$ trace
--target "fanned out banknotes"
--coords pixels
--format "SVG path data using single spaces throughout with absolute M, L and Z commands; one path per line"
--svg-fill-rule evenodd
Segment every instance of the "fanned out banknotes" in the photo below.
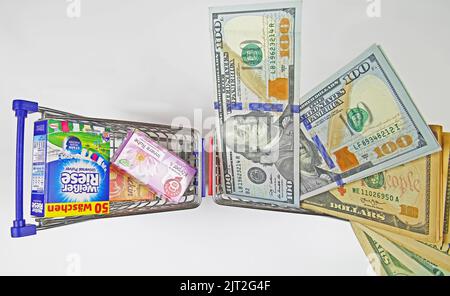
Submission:
M 375 174 L 388 168 L 408 162 L 440 150 L 439 144 L 415 106 L 406 90 L 379 46 L 373 45 L 346 66 L 310 92 L 301 100 L 300 113 L 302 125 L 300 159 L 301 165 L 301 196 L 302 200 L 340 186 Z
M 394 228 L 384 227 L 384 225 L 372 223 L 359 219 L 348 218 L 354 221 L 359 221 L 365 225 L 354 222 L 352 222 L 353 229 L 376 274 L 381 275 L 450 275 L 450 257 L 449 224 L 450 198 L 450 176 L 449 172 L 450 144 L 450 133 L 442 133 L 442 129 L 438 126 L 432 126 L 433 130 L 438 131 L 437 138 L 443 141 L 443 151 L 439 153 L 442 164 L 441 176 L 436 179 L 441 181 L 434 186 L 441 186 L 440 195 L 435 197 L 437 201 L 437 211 L 432 214 L 439 219 L 436 228 L 440 233 L 439 238 L 435 243 L 415 239 L 416 236 L 409 233 L 403 233 Z M 428 172 L 423 172 L 424 176 Z M 435 153 L 432 157 L 436 157 Z
M 440 149 L 439 145 L 379 46 L 374 45 L 303 98 L 299 99 L 300 29 L 301 1 L 287 3 L 218 8 L 210 9 L 210 23 L 215 79 L 215 107 L 217 111 L 218 142 L 223 180 L 224 193 L 244 199 L 299 208 L 300 201 L 353 181 L 367 177 L 391 167 L 423 157 Z
M 335 190 L 311 198 L 304 201 L 302 206 L 313 211 L 330 215 L 352 221 L 352 226 L 356 235 L 374 270 L 379 275 L 449 275 L 450 267 L 449 232 L 450 186 L 449 162 L 450 156 L 450 133 L 443 132 L 441 126 L 431 126 L 436 137 L 443 147 L 442 151 L 396 167 L 370 177 L 344 186 L 345 194 L 341 195 Z M 415 191 L 403 191 L 392 185 L 397 185 L 405 188 L 411 186 L 415 187 Z M 385 183 L 382 187 L 372 185 L 376 182 L 380 183 L 383 179 Z M 423 167 L 423 163 L 429 162 L 429 166 Z M 402 181 L 401 175 L 409 177 Z M 389 196 L 388 200 L 383 196 Z
M 428 126 L 380 46 L 374 44 L 325 81 L 301 98 L 299 94 L 301 1 L 282 3 L 210 8 L 210 24 L 215 90 L 214 106 L 217 112 L 217 139 L 222 192 L 227 196 L 258 203 L 294 208 L 304 211 L 333 216 L 351 221 L 357 237 L 367 255 L 377 262 L 376 273 L 382 275 L 447 275 L 450 271 L 448 252 L 449 241 L 450 183 L 449 176 L 450 134 L 444 133 L 441 126 Z
M 442 164 L 441 151 L 384 171 L 346 185 L 340 188 L 314 196 L 303 201 L 302 208 L 370 225 L 428 242 L 436 242 L 442 239 L 443 231 L 441 227 L 443 221 L 441 216 L 443 191 L 442 182 Z M 442 138 L 442 127 L 431 126 L 440 141 Z

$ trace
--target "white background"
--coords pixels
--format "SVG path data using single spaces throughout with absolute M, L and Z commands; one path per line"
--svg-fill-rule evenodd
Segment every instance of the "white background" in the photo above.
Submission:
M 151 1 L 81 0 L 81 14 L 79 18 L 69 18 L 66 11 L 69 3 L 64 0 L 42 0 L 38 1 L 0 0 L 0 120 L 2 141 L 0 147 L 0 274 L 53 274 L 62 275 L 79 271 L 82 275 L 107 274 L 194 275 L 371 275 L 368 263 L 348 223 L 326 218 L 216 206 L 209 198 L 196 210 L 89 222 L 40 232 L 37 236 L 11 240 L 9 232 L 14 213 L 14 185 L 15 121 L 11 107 L 12 99 L 20 97 L 36 100 L 42 105 L 85 115 L 170 124 L 174 118 L 182 116 L 194 123 L 194 109 L 202 110 L 203 119 L 197 114 L 195 119 L 201 124 L 205 118 L 212 116 L 213 89 L 208 20 L 208 6 L 227 3 L 250 3 L 254 1 Z M 380 18 L 367 16 L 366 9 L 370 3 L 365 0 L 305 0 L 303 7 L 301 86 L 303 95 L 374 43 L 381 44 L 406 85 L 419 109 L 429 123 L 440 123 L 448 127 L 449 120 L 448 71 L 450 64 L 450 2 L 445 0 L 381 0 Z M 29 203 L 30 190 L 31 120 L 26 136 L 25 203 Z

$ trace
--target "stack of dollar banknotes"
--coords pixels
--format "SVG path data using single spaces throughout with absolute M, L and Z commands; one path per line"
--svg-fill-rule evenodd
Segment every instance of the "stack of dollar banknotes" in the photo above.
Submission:
M 300 97 L 301 33 L 301 1 L 287 3 L 210 8 L 210 23 L 215 89 L 215 106 L 217 117 L 217 138 L 222 194 L 235 199 L 287 209 L 295 208 L 300 212 L 327 215 L 351 221 L 354 232 L 377 274 L 382 275 L 444 275 L 450 273 L 449 232 L 450 191 L 449 182 L 450 133 L 443 132 L 442 126 L 428 125 L 414 104 L 411 97 L 381 47 L 373 45 L 306 95 Z

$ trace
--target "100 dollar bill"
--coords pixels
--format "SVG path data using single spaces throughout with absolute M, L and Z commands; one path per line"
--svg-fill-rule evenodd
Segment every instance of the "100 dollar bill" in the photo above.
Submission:
M 218 135 L 217 139 L 221 165 L 223 190 L 226 195 L 256 201 L 294 207 L 299 207 L 299 162 L 297 150 L 300 127 L 299 114 L 292 109 L 299 106 L 300 18 L 301 12 L 300 1 L 283 3 L 215 8 L 210 9 L 210 22 L 215 79 L 215 107 L 217 111 Z
M 404 247 L 373 231 L 357 223 L 352 223 L 352 227 L 357 238 L 376 274 L 383 276 L 443 276 L 450 275 L 449 271 Z
M 302 208 L 362 223 L 411 237 L 420 240 L 430 242 L 436 242 L 442 239 L 442 230 L 440 226 L 442 222 L 440 215 L 442 190 L 441 181 L 441 152 L 429 155 L 348 184 L 339 189 L 334 189 L 329 192 L 319 194 L 302 201 L 301 206 Z M 436 132 L 436 137 L 442 138 L 439 134 L 440 127 L 432 126 L 434 132 Z
M 409 95 L 379 46 L 374 45 L 337 73 L 302 98 L 300 112 L 302 132 L 300 142 L 301 189 L 302 199 L 310 197 L 347 183 L 364 178 L 389 168 L 418 158 L 440 150 L 439 145 L 412 101 Z

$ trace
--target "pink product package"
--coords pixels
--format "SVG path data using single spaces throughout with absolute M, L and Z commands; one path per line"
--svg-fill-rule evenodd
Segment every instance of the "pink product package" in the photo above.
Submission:
M 115 166 L 131 175 L 157 192 L 174 202 L 178 202 L 190 184 L 196 173 L 196 169 L 191 166 L 172 152 L 161 146 L 144 133 L 136 129 L 130 131 L 111 161 Z

